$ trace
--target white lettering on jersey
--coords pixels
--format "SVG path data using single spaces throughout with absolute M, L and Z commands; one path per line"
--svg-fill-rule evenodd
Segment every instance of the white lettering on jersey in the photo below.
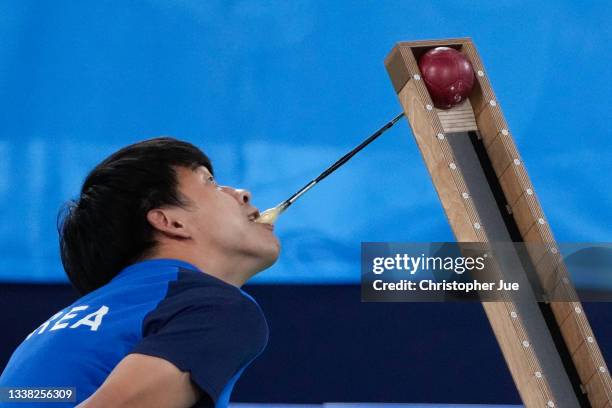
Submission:
M 54 325 L 48 330 L 49 332 L 66 328 L 73 329 L 82 326 L 89 326 L 91 331 L 97 331 L 102 322 L 104 316 L 109 312 L 109 308 L 107 306 L 103 305 L 96 311 L 85 316 L 70 326 L 68 321 L 78 316 L 77 312 L 85 310 L 89 308 L 89 305 L 83 305 L 71 308 L 68 312 L 61 311 L 55 314 L 26 337 L 26 341 L 35 334 L 39 335 L 44 332 L 51 323 L 55 321 Z M 55 320 L 59 318 L 56 322 Z
M 53 325 L 49 331 L 52 331 L 60 329 L 67 327 L 69 323 L 65 322 L 71 319 L 77 316 L 78 315 L 72 312 L 82 311 L 80 310 L 85 310 L 90 306 L 84 305 L 84 306 L 80 306 L 74 307 Z
M 82 325 L 90 326 L 90 331 L 96 331 L 102 322 L 102 318 L 106 315 L 109 309 L 108 307 L 104 305 L 97 311 L 86 316 L 80 320 L 70 327 L 72 329 Z
M 54 315 L 44 323 L 41 325 L 27 336 L 25 340 L 29 339 L 38 329 L 38 334 L 42 333 L 47 328 L 51 321 L 52 321 L 58 317 L 63 313 L 60 311 Z

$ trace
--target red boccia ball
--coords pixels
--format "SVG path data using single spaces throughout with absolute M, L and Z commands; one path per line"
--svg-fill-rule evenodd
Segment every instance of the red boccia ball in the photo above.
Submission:
M 435 106 L 440 109 L 448 109 L 460 103 L 468 97 L 474 85 L 474 72 L 470 61 L 461 53 L 453 48 L 445 47 L 437 47 L 425 53 L 419 60 L 419 67 L 424 81 Z

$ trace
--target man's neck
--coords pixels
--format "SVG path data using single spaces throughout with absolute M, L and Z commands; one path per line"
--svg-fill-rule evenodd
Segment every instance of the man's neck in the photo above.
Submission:
M 248 260 L 238 256 L 226 256 L 218 252 L 212 254 L 201 253 L 195 254 L 191 251 L 180 248 L 176 248 L 160 246 L 148 259 L 177 259 L 192 264 L 201 271 L 236 287 L 240 287 L 257 272 L 252 272 Z

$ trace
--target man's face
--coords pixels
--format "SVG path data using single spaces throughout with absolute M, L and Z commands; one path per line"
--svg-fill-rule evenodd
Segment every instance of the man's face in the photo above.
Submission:
M 258 210 L 251 205 L 251 196 L 248 191 L 224 186 L 218 186 L 206 167 L 201 166 L 193 170 L 182 167 L 177 167 L 178 190 L 189 202 L 183 215 L 186 220 L 187 226 L 196 244 L 224 251 L 230 255 L 240 256 L 246 259 L 252 259 L 259 271 L 271 266 L 279 256 L 280 248 L 279 240 L 273 233 L 273 226 L 252 222 L 259 215 Z

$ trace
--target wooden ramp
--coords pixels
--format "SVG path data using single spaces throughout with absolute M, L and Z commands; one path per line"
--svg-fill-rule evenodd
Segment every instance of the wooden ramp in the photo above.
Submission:
M 612 381 L 591 327 L 562 261 L 554 239 L 518 151 L 473 42 L 468 38 L 429 41 L 401 42 L 396 45 L 385 60 L 387 69 L 456 238 L 460 242 L 485 242 L 494 245 L 498 242 L 526 242 L 527 255 L 511 254 L 497 261 L 496 270 L 499 276 L 528 281 L 531 273 L 548 302 L 540 302 L 522 292 L 520 298 L 507 295 L 502 301 L 482 303 L 525 407 L 579 407 L 612 408 Z M 449 110 L 435 109 L 419 71 L 417 60 L 428 50 L 438 46 L 452 47 L 463 53 L 471 62 L 476 74 L 475 85 L 469 100 Z

